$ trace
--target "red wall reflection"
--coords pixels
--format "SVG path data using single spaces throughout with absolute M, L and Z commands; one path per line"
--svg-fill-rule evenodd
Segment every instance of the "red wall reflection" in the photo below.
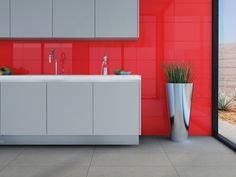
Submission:
M 194 90 L 190 128 L 190 135 L 211 135 L 211 79 L 211 67 L 212 63 L 211 52 L 211 0 L 140 0 L 140 37 L 137 41 L 126 40 L 119 41 L 115 40 L 105 41 L 55 40 L 0 40 L 0 66 L 6 65 L 14 68 L 15 74 L 54 74 L 54 66 L 47 61 L 49 52 L 52 48 L 56 48 L 56 54 L 60 60 L 59 73 L 64 66 L 65 70 L 65 74 L 100 74 L 101 70 L 101 62 L 104 54 L 108 54 L 109 64 L 109 73 L 113 73 L 114 69 L 119 68 L 123 68 L 130 71 L 134 74 L 138 74 L 142 75 L 142 135 L 169 135 L 169 121 L 167 109 L 166 94 L 165 85 L 166 81 L 162 67 L 163 63 L 180 61 L 189 62 L 192 66 L 192 79 L 194 83 Z

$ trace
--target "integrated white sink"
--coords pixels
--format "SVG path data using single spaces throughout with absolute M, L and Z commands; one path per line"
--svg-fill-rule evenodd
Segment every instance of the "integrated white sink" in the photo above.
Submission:
M 123 75 L 125 76 L 117 75 L 110 75 L 106 76 L 100 75 L 13 75 L 9 76 L 0 76 L 0 82 L 36 82 L 34 81 L 41 82 L 56 82 L 60 81 L 67 82 L 78 81 L 82 81 L 87 82 L 85 81 L 92 82 L 94 81 L 99 82 L 103 82 L 110 81 L 108 82 L 117 81 L 124 81 L 141 80 L 141 76 L 139 75 Z

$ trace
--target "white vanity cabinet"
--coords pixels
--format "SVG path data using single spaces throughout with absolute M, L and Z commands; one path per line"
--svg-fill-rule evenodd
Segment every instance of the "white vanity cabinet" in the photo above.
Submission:
M 1 85 L 1 134 L 4 135 L 46 135 L 46 106 L 45 108 L 46 102 L 46 83 L 30 82 L 10 82 L 4 83 L 4 81 Z
M 11 37 L 16 38 L 47 38 L 52 37 L 52 0 L 11 0 Z
M 96 6 L 96 11 L 95 9 L 96 15 L 96 37 L 99 38 L 138 38 L 139 36 L 139 0 L 95 0 Z
M 47 83 L 47 130 L 48 128 L 47 134 L 50 135 L 92 135 L 93 129 L 93 108 L 92 99 L 93 101 L 92 94 L 93 96 L 92 89 L 92 83 L 86 82 L 61 82 L 57 83 Z
M 56 145 L 77 144 L 90 145 L 97 144 L 101 145 L 106 144 L 113 144 L 125 145 L 138 144 L 139 142 L 141 116 L 140 111 L 141 98 L 140 94 L 141 86 L 141 77 L 137 75 L 127 76 L 100 76 L 96 75 L 92 76 L 65 76 L 67 75 L 55 76 L 0 76 L 0 144 L 21 144 Z
M 95 27 L 94 20 L 95 18 L 94 13 L 95 9 L 94 0 L 53 0 L 53 37 L 56 38 L 94 38 L 95 36 L 95 30 L 94 32 Z
M 139 82 L 102 82 L 98 83 L 94 83 L 94 135 L 139 135 L 139 126 L 140 119 L 139 121 L 140 114 L 139 109 L 140 111 L 140 89 Z
M 0 38 L 5 38 L 10 37 L 10 0 L 0 0 Z

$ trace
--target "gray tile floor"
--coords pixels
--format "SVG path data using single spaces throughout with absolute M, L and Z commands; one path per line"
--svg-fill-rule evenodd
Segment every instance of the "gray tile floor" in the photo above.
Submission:
M 210 137 L 193 137 L 184 143 L 175 143 L 165 138 L 149 137 L 141 138 L 141 144 L 138 146 L 0 146 L 0 177 L 219 177 L 236 177 L 236 154 L 214 139 Z

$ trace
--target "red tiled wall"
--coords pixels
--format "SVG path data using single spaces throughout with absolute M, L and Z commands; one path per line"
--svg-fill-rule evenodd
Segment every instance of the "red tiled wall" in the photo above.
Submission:
M 56 48 L 56 54 L 60 61 L 60 69 L 64 62 L 65 74 L 100 74 L 102 57 L 107 53 L 109 60 L 109 72 L 112 73 L 115 68 L 125 68 L 133 73 L 142 75 L 142 135 L 168 135 L 170 126 L 167 108 L 165 84 L 166 80 L 162 67 L 163 63 L 183 61 L 192 65 L 192 79 L 194 83 L 194 89 L 190 128 L 190 135 L 211 135 L 211 109 L 212 105 L 211 100 L 211 94 L 212 90 L 211 81 L 212 80 L 211 71 L 212 60 L 211 53 L 211 10 L 212 12 L 211 0 L 140 0 L 140 37 L 137 41 L 125 40 L 94 41 L 68 40 L 0 40 L 0 66 L 6 65 L 12 67 L 16 74 L 53 74 L 54 70 L 53 65 L 47 63 L 48 54 L 51 48 Z

